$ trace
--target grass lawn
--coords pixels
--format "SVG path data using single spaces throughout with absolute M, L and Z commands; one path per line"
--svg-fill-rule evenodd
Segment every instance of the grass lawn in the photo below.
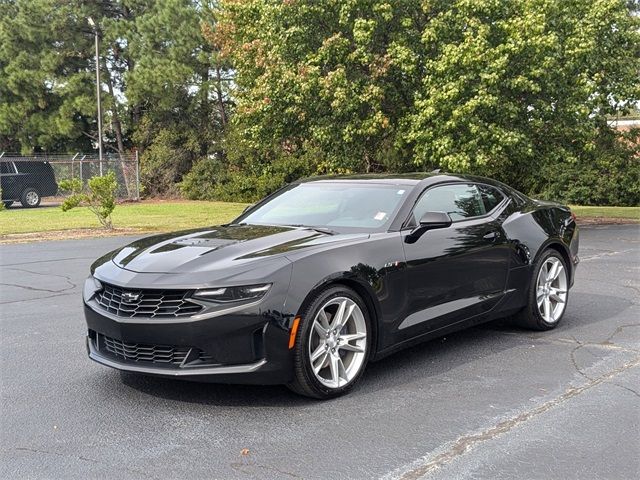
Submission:
M 236 203 L 193 201 L 144 201 L 140 203 L 119 204 L 112 215 L 114 227 L 121 233 L 173 231 L 228 222 L 240 214 L 246 204 Z M 83 236 L 97 235 L 101 233 L 100 225 L 93 214 L 85 208 L 79 208 L 63 213 L 58 206 L 47 206 L 35 209 L 11 208 L 0 213 L 0 237 L 9 235 L 72 230 L 68 236 L 76 236 L 79 229 L 88 229 Z M 640 222 L 640 207 L 605 207 L 571 206 L 579 220 L 588 223 L 596 223 L 604 221 L 631 221 Z M 64 233 L 57 236 L 64 239 L 68 235 Z M 30 239 L 39 239 L 35 235 Z
M 123 204 L 117 206 L 112 215 L 114 228 L 146 231 L 170 231 L 217 224 L 228 222 L 240 214 L 246 205 L 239 203 L 192 201 L 165 201 L 161 202 L 147 202 Z M 94 214 L 85 208 L 78 208 L 64 213 L 59 206 L 46 206 L 34 209 L 12 208 L 0 212 L 0 235 L 93 228 L 100 228 L 99 223 Z
M 640 221 L 640 207 L 609 207 L 587 206 L 581 206 L 571 205 L 570 207 L 576 215 L 578 219 L 596 219 L 600 218 L 607 219 L 627 219 L 636 221 Z

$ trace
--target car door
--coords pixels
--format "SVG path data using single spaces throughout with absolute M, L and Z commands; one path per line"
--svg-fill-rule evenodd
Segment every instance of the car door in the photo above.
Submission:
M 427 188 L 416 203 L 406 226 L 402 231 L 404 252 L 406 260 L 407 308 L 404 318 L 399 322 L 397 331 L 400 340 L 445 327 L 490 310 L 503 296 L 507 278 L 510 248 L 497 213 L 503 209 L 509 200 L 494 187 L 463 183 L 450 183 Z M 451 227 L 429 230 L 414 242 L 407 242 L 406 237 L 426 211 L 442 211 L 448 213 L 452 219 Z

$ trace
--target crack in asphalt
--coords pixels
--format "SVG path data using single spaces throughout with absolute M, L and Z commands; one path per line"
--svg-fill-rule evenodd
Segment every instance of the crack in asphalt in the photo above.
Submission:
M 90 257 L 74 257 L 55 259 L 49 259 L 26 262 L 21 262 L 9 264 L 0 264 L 0 267 L 5 267 L 18 266 L 42 263 L 49 263 L 65 261 L 74 260 L 92 260 L 97 257 L 92 256 Z
M 591 379 L 582 385 L 566 389 L 564 393 L 532 409 L 500 422 L 494 426 L 477 433 L 468 434 L 461 437 L 451 444 L 447 450 L 430 459 L 425 458 L 399 475 L 388 477 L 400 480 L 416 480 L 440 468 L 466 453 L 479 444 L 497 437 L 536 417 L 598 385 L 606 382 L 627 370 L 640 365 L 640 355 L 619 367 L 609 371 L 597 377 Z
M 26 286 L 18 284 L 8 283 L 0 283 L 0 285 L 12 287 L 20 288 L 32 291 L 44 292 L 55 293 L 60 293 L 70 289 L 75 287 L 72 287 L 61 290 L 53 290 L 49 289 Z
M 77 286 L 75 282 L 72 281 L 70 276 L 66 275 L 50 273 L 40 272 L 35 272 L 30 270 L 18 268 L 6 268 L 6 270 L 10 270 L 17 271 L 25 273 L 47 277 L 55 277 L 62 278 L 70 284 L 72 289 Z
M 53 455 L 55 456 L 75 459 L 109 467 L 111 466 L 104 462 L 90 458 L 80 455 L 71 455 L 59 452 L 51 451 L 47 450 L 28 447 L 15 447 L 14 450 L 38 454 Z M 151 478 L 159 480 L 159 477 L 151 476 L 148 471 L 143 471 L 126 467 L 124 469 L 130 472 L 138 474 L 144 474 L 145 478 Z M 118 466 L 118 469 L 122 470 L 122 466 Z
M 75 295 L 78 293 L 74 291 L 70 291 L 72 292 L 65 293 L 61 293 L 57 294 L 38 297 L 31 298 L 27 299 L 7 301 L 5 302 L 0 302 L 0 305 L 6 305 L 10 304 L 27 302 L 36 301 L 52 298 L 56 297 L 65 296 Z
M 398 475 L 398 469 L 384 477 L 400 480 L 415 480 L 423 477 L 456 459 L 481 443 L 495 438 L 510 431 L 534 417 L 542 414 L 576 396 L 600 384 L 606 383 L 626 390 L 640 398 L 640 392 L 611 380 L 616 376 L 623 372 L 640 364 L 640 350 L 624 347 L 613 343 L 612 339 L 626 328 L 640 327 L 640 323 L 633 323 L 619 326 L 601 342 L 582 342 L 572 335 L 570 339 L 545 339 L 529 336 L 541 344 L 577 344 L 570 352 L 570 360 L 577 373 L 587 381 L 582 385 L 568 388 L 560 395 L 540 405 L 501 422 L 478 433 L 471 433 L 458 438 L 447 450 L 434 456 L 425 456 L 422 460 L 418 460 Z M 634 358 L 622 366 L 595 377 L 588 376 L 579 366 L 575 357 L 576 352 L 583 347 L 591 347 L 637 354 Z
M 245 474 L 249 475 L 253 475 L 253 472 L 249 471 L 248 467 L 252 467 L 264 470 L 272 471 L 278 474 L 285 475 L 289 477 L 294 478 L 300 479 L 304 478 L 303 476 L 280 469 L 279 468 L 266 465 L 247 463 L 234 462 L 230 464 L 231 468 L 236 471 Z
M 615 336 L 623 331 L 624 329 L 629 328 L 636 327 L 640 327 L 640 323 L 634 323 L 630 324 L 624 324 L 619 326 L 614 330 L 612 334 L 607 337 L 601 344 L 616 345 L 610 341 L 615 337 L 613 336 Z
M 41 296 L 32 298 L 17 300 L 13 300 L 4 302 L 0 302 L 0 305 L 3 305 L 50 298 L 58 296 L 68 295 L 77 293 L 75 292 L 70 292 L 79 286 L 67 275 L 50 273 L 36 272 L 30 270 L 17 268 L 8 268 L 4 267 L 5 270 L 10 270 L 47 277 L 55 277 L 62 278 L 68 285 L 67 287 L 57 290 L 28 286 L 15 283 L 0 283 L 0 285 L 25 289 L 31 291 L 53 293 L 54 295 Z
M 633 389 L 623 385 L 617 383 L 612 381 L 610 381 L 606 383 L 619 387 L 628 391 L 632 393 L 640 398 L 640 393 Z
M 571 350 L 570 355 L 571 362 L 575 370 L 586 379 L 593 380 L 593 378 L 586 374 L 578 365 L 575 356 L 576 352 L 582 348 L 587 347 L 605 348 L 638 353 L 639 350 L 619 346 L 611 342 L 612 338 L 621 332 L 626 328 L 636 327 L 640 327 L 640 324 L 627 324 L 618 326 L 606 339 L 599 343 L 581 342 L 572 336 L 573 340 L 578 344 L 575 348 Z M 629 391 L 640 398 L 640 393 L 633 389 L 612 381 L 608 381 L 607 383 Z

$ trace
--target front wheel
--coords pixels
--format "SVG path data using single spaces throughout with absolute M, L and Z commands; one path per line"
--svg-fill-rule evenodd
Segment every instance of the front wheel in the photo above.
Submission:
M 334 397 L 347 393 L 355 384 L 364 370 L 368 359 L 371 341 L 371 324 L 366 307 L 361 299 L 352 289 L 342 286 L 325 289 L 313 299 L 301 316 L 301 322 L 295 343 L 294 362 L 295 369 L 294 380 L 289 386 L 294 392 L 307 396 L 322 399 Z
M 529 291 L 527 306 L 517 314 L 515 319 L 518 324 L 526 328 L 537 330 L 549 330 L 555 328 L 561 320 L 564 314 L 568 299 L 568 270 L 564 259 L 558 252 L 552 249 L 547 249 L 535 263 L 533 276 Z
M 32 187 L 29 187 L 24 190 L 21 196 L 21 203 L 23 207 L 28 208 L 33 208 L 38 207 L 41 201 L 40 192 L 39 194 L 38 190 Z

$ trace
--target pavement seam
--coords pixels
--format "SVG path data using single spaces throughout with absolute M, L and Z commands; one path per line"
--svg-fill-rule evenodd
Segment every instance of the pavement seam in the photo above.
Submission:
M 567 388 L 564 393 L 532 409 L 503 421 L 478 433 L 472 433 L 460 437 L 443 452 L 434 457 L 428 456 L 413 463 L 408 470 L 402 471 L 398 474 L 392 474 L 383 478 L 391 478 L 399 480 L 416 480 L 438 469 L 471 450 L 480 443 L 493 439 L 536 417 L 598 385 L 606 382 L 623 372 L 640 364 L 640 355 L 631 361 L 598 377 L 592 379 L 580 386 Z

